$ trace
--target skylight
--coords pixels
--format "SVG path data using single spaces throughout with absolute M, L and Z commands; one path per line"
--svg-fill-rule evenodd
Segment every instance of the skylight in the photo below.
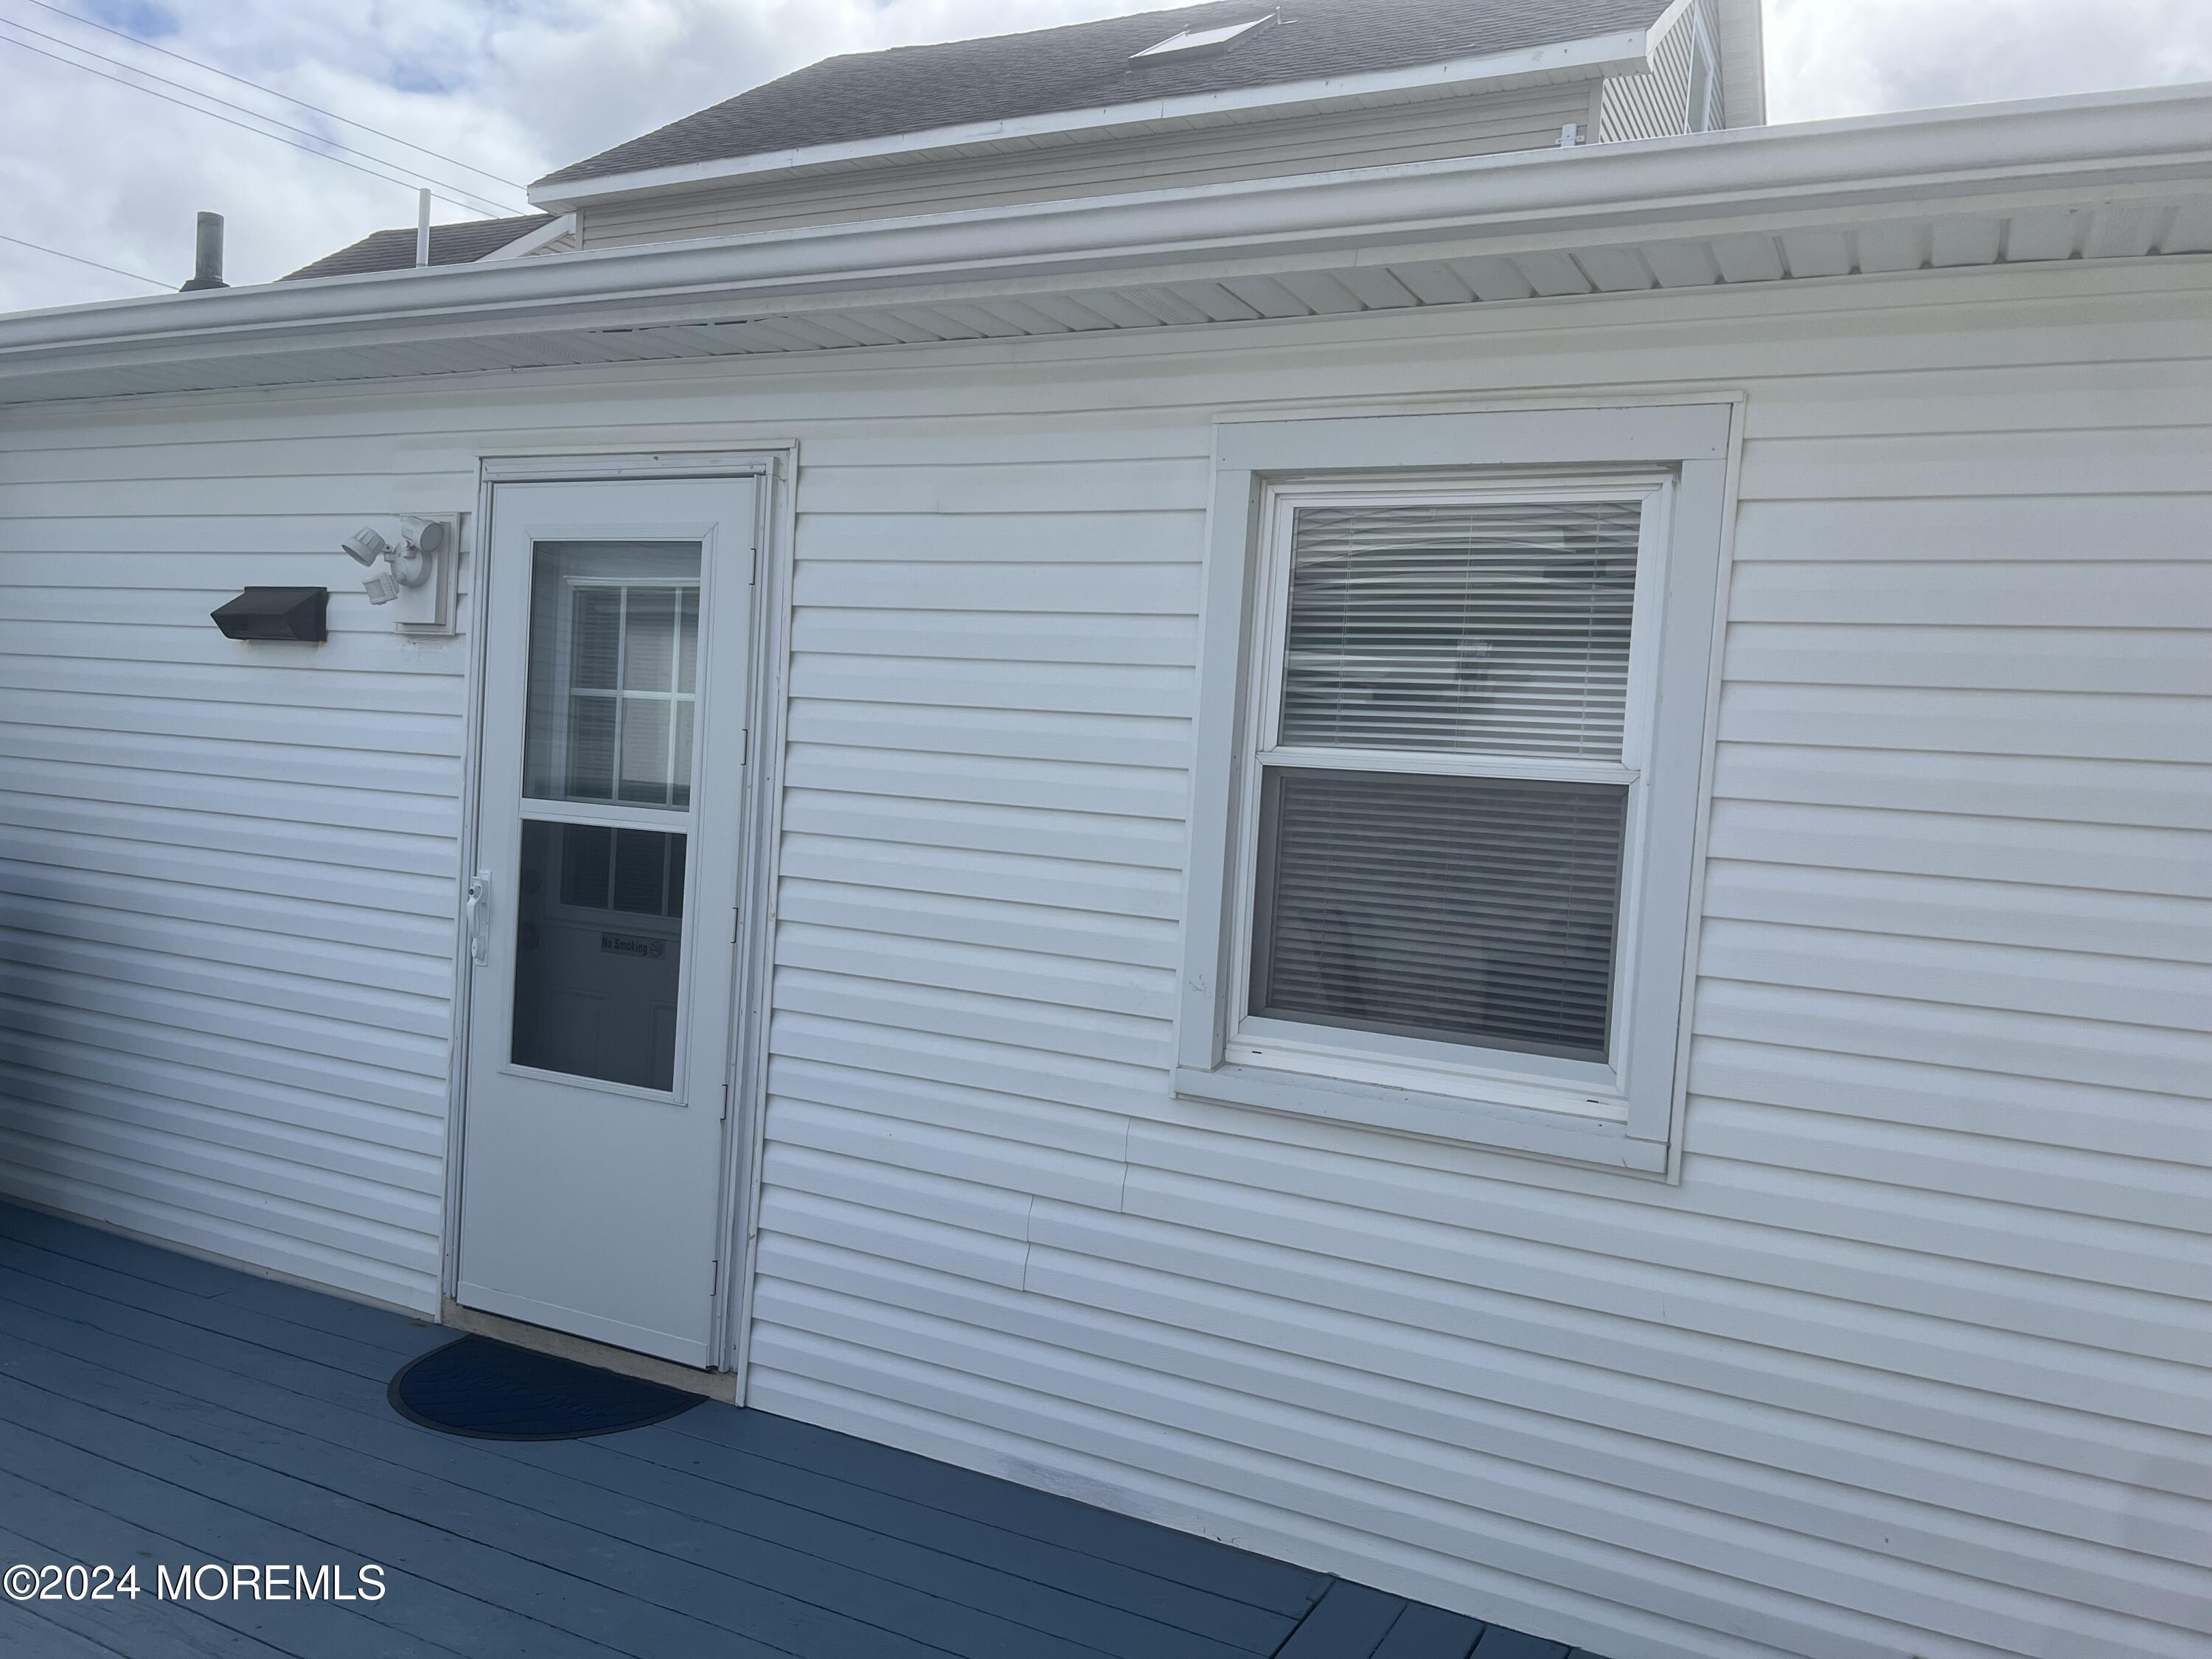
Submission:
M 1240 39 L 1275 21 L 1276 14 L 1273 13 L 1243 22 L 1198 30 L 1186 30 L 1131 56 L 1132 65 L 1145 65 L 1200 57 L 1223 52 Z

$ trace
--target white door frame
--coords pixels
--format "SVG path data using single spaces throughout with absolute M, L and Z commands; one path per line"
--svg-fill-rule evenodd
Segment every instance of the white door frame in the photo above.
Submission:
M 738 1404 L 745 1396 L 766 1092 L 767 1008 L 781 803 L 797 465 L 795 441 L 721 448 L 611 449 L 602 453 L 480 452 L 477 514 L 463 529 L 465 625 L 469 630 L 459 855 L 454 885 L 453 981 L 441 1227 L 441 1296 L 453 1299 L 458 1288 L 459 1226 L 471 988 L 465 900 L 467 878 L 478 864 L 481 755 L 489 637 L 489 550 L 494 489 L 499 484 L 748 476 L 757 477 L 751 613 L 754 647 L 746 700 L 750 736 L 741 811 L 744 837 L 738 880 L 743 903 L 732 967 L 734 1006 L 729 1073 L 732 1108 L 724 1139 L 717 1285 L 710 1349 L 720 1370 L 733 1373 Z

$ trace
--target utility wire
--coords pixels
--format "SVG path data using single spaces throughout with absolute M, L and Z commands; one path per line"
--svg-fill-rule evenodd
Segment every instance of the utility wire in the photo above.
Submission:
M 0 241 L 4 241 L 137 281 L 164 290 L 173 288 L 171 284 L 76 255 L 35 243 L 0 232 Z
M 99 30 L 138 46 L 220 76 L 414 150 L 452 164 L 519 191 L 526 187 L 455 157 L 423 147 L 234 73 L 161 46 L 127 32 L 97 22 L 44 0 L 23 0 L 27 3 L 88 28 Z
M 39 40 L 50 40 L 55 45 L 88 58 L 94 58 L 104 64 L 112 64 L 117 69 L 125 69 L 135 76 L 143 76 L 148 80 L 156 80 L 165 86 L 174 86 L 179 93 L 191 93 L 191 97 L 203 97 L 212 104 L 217 104 L 261 122 L 267 122 L 271 126 L 281 126 L 286 133 L 299 133 L 303 139 L 314 139 L 315 143 L 325 143 L 335 150 L 345 150 L 346 155 L 357 155 L 364 161 L 375 161 L 378 165 L 414 172 L 404 161 L 392 161 L 381 155 L 369 155 L 367 150 L 356 150 L 351 143 L 343 143 L 303 126 L 295 126 L 243 104 L 234 104 L 224 97 L 216 97 L 214 93 L 204 93 L 195 86 L 189 86 L 165 76 L 159 76 L 149 69 L 141 69 L 136 64 L 127 64 L 118 58 L 110 58 L 105 53 L 98 53 L 88 46 L 80 46 L 58 35 L 49 35 L 44 28 L 34 28 L 26 22 L 17 22 L 12 18 L 0 18 L 0 24 L 7 24 L 8 28 L 18 28 L 27 35 L 38 35 Z M 457 191 L 481 201 L 491 201 L 491 198 L 478 194 L 464 184 L 458 184 L 453 179 L 439 179 L 427 173 L 420 173 L 419 177 L 428 184 L 441 184 L 451 191 Z M 54 53 L 44 53 L 59 64 L 75 64 L 79 69 L 86 69 L 86 64 L 76 64 L 73 58 L 59 58 Z M 37 46 L 29 46 L 19 39 L 10 43 L 27 51 L 40 51 Z M 139 86 L 139 91 L 154 91 L 149 86 Z M 123 86 L 131 86 L 134 82 L 117 82 Z M 508 208 L 495 208 L 499 212 L 508 212 Z M 88 71 L 97 76 L 97 68 Z M 0 40 L 9 40 L 9 35 L 0 35 Z M 106 80 L 115 80 L 115 76 L 108 76 Z
M 89 65 L 4 35 L 0 35 L 0 44 L 6 44 L 137 91 L 300 150 L 372 177 L 407 188 L 416 188 L 417 180 L 380 171 L 308 145 L 218 113 L 214 111 L 155 90 L 152 88 L 93 68 Z M 496 204 L 486 205 L 481 202 L 465 201 L 434 190 L 437 198 L 471 213 L 490 213 L 506 216 L 510 210 Z M 291 128 L 287 130 L 299 132 L 301 129 Z M 319 143 L 330 142 L 318 138 Z

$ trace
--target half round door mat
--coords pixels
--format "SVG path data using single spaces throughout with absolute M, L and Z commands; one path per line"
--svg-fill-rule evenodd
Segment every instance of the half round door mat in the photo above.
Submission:
M 418 1425 L 445 1433 L 495 1440 L 537 1441 L 588 1437 L 647 1425 L 670 1419 L 701 1402 L 695 1395 L 470 1334 L 410 1360 L 391 1379 L 386 1395 L 396 1412 Z

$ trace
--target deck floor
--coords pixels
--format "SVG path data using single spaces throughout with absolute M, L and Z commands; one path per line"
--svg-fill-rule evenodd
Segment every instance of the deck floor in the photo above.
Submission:
M 663 1424 L 596 1439 L 530 1444 L 459 1439 L 418 1428 L 392 1412 L 384 1389 L 398 1365 L 453 1334 L 403 1316 L 244 1273 L 29 1211 L 0 1205 L 0 1564 L 137 1566 L 136 1600 L 0 1601 L 0 1652 L 13 1659 L 405 1656 L 887 1659 L 1568 1659 L 1568 1649 L 1321 1574 L 770 1414 L 708 1402 Z M 349 1586 L 367 1563 L 385 1568 L 381 1600 L 158 1599 L 156 1569 L 208 1564 L 329 1566 Z

